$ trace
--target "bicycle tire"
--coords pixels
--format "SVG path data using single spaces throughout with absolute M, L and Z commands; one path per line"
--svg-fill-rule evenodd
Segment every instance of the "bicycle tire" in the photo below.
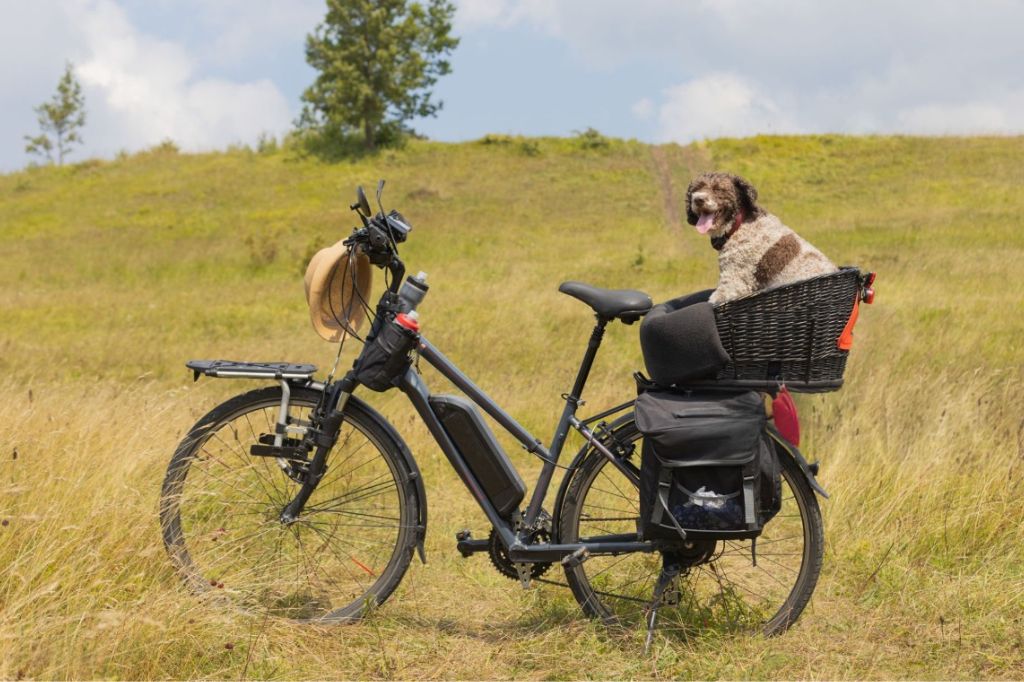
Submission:
M 267 387 L 241 394 L 220 405 L 201 418 L 180 443 L 171 459 L 161 491 L 160 517 L 165 547 L 180 575 L 196 593 L 226 601 L 244 610 L 306 621 L 348 622 L 359 618 L 386 600 L 398 586 L 411 560 L 417 537 L 418 499 L 400 446 L 381 424 L 383 418 L 361 401 L 350 398 L 337 442 L 327 457 L 327 469 L 297 522 L 282 525 L 278 515 L 301 485 L 287 474 L 274 458 L 251 456 L 248 447 L 263 433 L 272 433 L 282 398 L 281 387 Z M 290 402 L 292 416 L 307 420 L 323 394 L 308 388 L 292 388 Z
M 705 560 L 687 568 L 677 581 L 678 607 L 659 606 L 658 631 L 676 630 L 685 636 L 710 628 L 729 632 L 759 630 L 768 637 L 786 631 L 801 614 L 813 593 L 822 564 L 824 544 L 822 519 L 815 495 L 798 465 L 791 457 L 779 454 L 783 480 L 783 507 L 767 525 L 757 540 L 757 566 L 750 566 L 750 540 L 717 541 L 712 549 L 693 545 Z M 615 627 L 644 627 L 654 585 L 663 563 L 661 552 L 593 557 L 579 566 L 565 568 L 567 580 L 584 613 Z M 639 515 L 639 491 L 602 455 L 591 447 L 567 487 L 559 518 L 560 543 L 579 542 L 581 524 L 600 533 L 636 532 Z M 631 414 L 616 421 L 612 433 L 631 453 L 630 466 L 638 467 L 641 438 Z

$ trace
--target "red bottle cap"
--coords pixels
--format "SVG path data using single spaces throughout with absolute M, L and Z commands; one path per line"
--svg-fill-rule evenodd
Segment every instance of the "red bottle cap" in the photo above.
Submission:
M 420 328 L 419 322 L 404 313 L 400 313 L 395 317 L 395 321 L 401 326 L 415 332 L 419 332 Z

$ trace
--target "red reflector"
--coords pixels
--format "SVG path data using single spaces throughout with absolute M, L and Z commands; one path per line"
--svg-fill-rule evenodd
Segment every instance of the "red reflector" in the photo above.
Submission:
M 869 288 L 865 290 L 863 298 L 864 302 L 868 304 L 872 304 L 874 300 L 875 296 L 875 292 L 873 288 Z
M 777 430 L 788 441 L 795 446 L 799 446 L 800 440 L 800 426 L 796 407 L 791 395 L 784 386 L 773 401 L 772 406 L 773 419 Z

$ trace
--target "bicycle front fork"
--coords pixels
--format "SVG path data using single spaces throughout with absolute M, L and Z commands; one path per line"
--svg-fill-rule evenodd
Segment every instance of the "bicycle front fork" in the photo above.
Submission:
M 356 384 L 351 372 L 342 379 L 328 386 L 323 408 L 324 416 L 314 415 L 314 423 L 309 429 L 306 436 L 307 443 L 316 447 L 316 451 L 309 465 L 307 475 L 297 494 L 284 508 L 279 517 L 281 523 L 287 525 L 293 523 L 298 519 L 306 504 L 325 473 L 327 455 L 334 445 L 344 419 L 343 413 L 348 400 Z

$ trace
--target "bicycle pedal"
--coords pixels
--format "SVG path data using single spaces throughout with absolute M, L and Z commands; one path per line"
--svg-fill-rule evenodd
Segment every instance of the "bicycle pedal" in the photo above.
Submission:
M 589 551 L 586 547 L 581 547 L 573 552 L 573 553 L 562 558 L 561 562 L 563 566 L 570 568 L 574 568 L 579 566 L 591 557 Z
M 489 547 L 489 540 L 477 540 L 472 538 L 472 533 L 468 530 L 464 529 L 456 533 L 457 549 L 465 559 L 475 553 L 487 551 Z

